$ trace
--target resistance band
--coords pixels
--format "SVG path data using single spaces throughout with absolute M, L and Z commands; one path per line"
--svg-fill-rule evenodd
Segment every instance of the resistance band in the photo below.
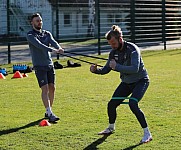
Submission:
M 96 63 L 94 63 L 80 59 L 74 57 L 64 54 L 60 54 L 60 55 L 72 58 L 73 59 L 77 60 L 90 64 L 94 64 Z M 102 67 L 104 67 L 102 65 L 98 65 L 97 63 L 97 66 Z
M 113 100 L 122 100 L 126 99 L 133 100 L 137 102 L 139 102 L 138 99 L 137 99 L 133 97 L 112 97 Z M 129 102 L 124 102 L 124 101 L 120 104 L 129 104 Z
M 82 56 L 87 57 L 98 59 L 105 60 L 107 61 L 108 59 L 94 56 L 87 55 L 83 54 L 77 53 L 66 51 L 63 52 L 66 53 L 70 53 L 68 54 L 78 55 Z

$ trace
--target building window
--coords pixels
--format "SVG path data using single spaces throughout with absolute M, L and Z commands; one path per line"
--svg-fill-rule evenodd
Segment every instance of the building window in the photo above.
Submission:
M 72 23 L 71 19 L 71 15 L 67 13 L 65 14 L 64 15 L 64 26 L 71 26 L 71 21 Z
M 82 24 L 83 26 L 87 26 L 88 24 L 88 15 L 87 14 L 83 14 L 82 17 Z

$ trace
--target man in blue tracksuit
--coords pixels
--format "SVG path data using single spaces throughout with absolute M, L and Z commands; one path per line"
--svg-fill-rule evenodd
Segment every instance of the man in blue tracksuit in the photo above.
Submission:
M 124 41 L 123 38 L 122 32 L 119 26 L 113 25 L 111 30 L 107 32 L 105 37 L 112 48 L 112 50 L 109 55 L 109 58 L 105 66 L 101 68 L 97 68 L 97 66 L 95 65 L 91 65 L 90 70 L 92 73 L 99 74 L 106 74 L 110 72 L 112 70 L 119 72 L 120 72 L 120 77 L 122 81 L 115 91 L 111 99 L 108 104 L 108 108 L 109 126 L 104 130 L 98 133 L 99 135 L 112 133 L 115 129 L 116 113 L 116 109 L 124 100 L 127 97 L 131 94 L 130 98 L 129 99 L 129 106 L 131 110 L 135 115 L 140 124 L 143 129 L 144 133 L 142 140 L 141 138 L 141 143 L 145 143 L 150 141 L 152 140 L 152 136 L 148 128 L 148 127 L 144 114 L 141 110 L 138 105 L 138 103 L 141 99 L 145 93 L 149 85 L 149 77 L 144 65 L 140 52 L 140 50 L 135 44 L 128 42 Z
M 35 69 L 35 73 L 40 87 L 42 92 L 41 95 L 44 106 L 46 109 L 45 117 L 48 117 L 50 122 L 54 122 L 59 120 L 59 116 L 58 118 L 52 111 L 52 107 L 54 99 L 55 91 L 55 73 L 51 56 L 51 52 L 61 53 L 65 52 L 64 51 L 61 47 L 54 39 L 52 35 L 49 31 L 43 30 L 42 29 L 43 22 L 41 17 L 40 14 L 36 13 L 34 14 L 33 14 L 31 18 L 31 22 L 33 29 L 27 33 L 27 39 L 31 53 L 32 58 L 33 68 Z

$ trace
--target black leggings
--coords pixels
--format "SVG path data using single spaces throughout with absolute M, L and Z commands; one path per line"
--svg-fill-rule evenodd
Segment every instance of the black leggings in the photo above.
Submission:
M 140 101 L 147 89 L 149 85 L 149 80 L 147 79 L 142 79 L 137 82 L 129 84 L 122 82 L 121 83 L 117 88 L 114 93 L 112 97 L 126 97 L 130 95 L 130 93 L 132 98 L 136 98 L 139 102 Z M 134 113 L 142 128 L 146 128 L 147 127 L 147 123 L 143 112 L 141 110 L 138 105 L 138 102 L 135 101 L 130 99 L 129 102 L 129 106 L 132 112 Z M 123 99 L 114 99 L 114 98 L 110 100 L 108 104 L 108 111 L 109 123 L 111 124 L 115 123 L 117 114 L 116 112 L 116 108 L 125 100 Z

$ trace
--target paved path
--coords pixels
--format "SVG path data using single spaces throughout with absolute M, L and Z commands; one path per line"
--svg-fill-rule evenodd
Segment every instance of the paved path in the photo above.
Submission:
M 31 61 L 31 57 L 29 49 L 27 44 L 23 44 L 25 45 L 15 45 L 11 46 L 11 63 L 21 63 L 29 61 Z M 70 51 L 71 51 L 83 54 L 97 54 L 96 50 L 95 52 L 96 47 L 86 47 L 70 46 L 69 48 L 65 48 L 65 50 Z M 6 46 L 0 46 L 0 64 L 7 64 L 8 62 L 8 47 Z M 178 41 L 173 41 L 167 42 L 166 50 L 167 49 L 181 49 L 181 40 L 176 40 Z M 140 49 L 143 50 L 163 50 L 164 48 L 164 46 L 162 42 L 161 44 L 159 44 L 151 46 L 140 46 Z M 56 54 L 52 54 L 52 57 L 55 58 L 56 58 Z M 107 50 L 103 51 L 100 52 L 103 53 L 108 52 L 108 50 Z

